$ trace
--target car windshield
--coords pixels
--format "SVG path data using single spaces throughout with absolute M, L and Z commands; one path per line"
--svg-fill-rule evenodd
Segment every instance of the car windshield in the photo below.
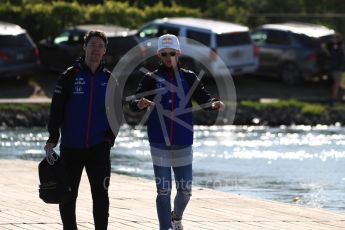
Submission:
M 217 43 L 218 47 L 231 46 L 242 45 L 251 43 L 251 40 L 248 32 L 233 32 L 235 33 L 218 34 L 217 37 Z
M 62 33 L 61 34 L 54 38 L 54 44 L 59 44 L 68 42 L 70 34 L 70 32 L 68 31 L 66 31 Z
M 15 36 L 13 35 L 0 35 L 0 47 L 3 48 L 23 47 L 31 47 L 30 39 L 28 38 L 26 34 L 20 34 Z

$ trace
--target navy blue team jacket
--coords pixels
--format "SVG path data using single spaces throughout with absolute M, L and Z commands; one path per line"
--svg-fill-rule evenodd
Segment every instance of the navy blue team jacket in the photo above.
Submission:
M 211 102 L 219 99 L 211 98 L 211 97 L 195 74 L 191 71 L 180 68 L 179 69 L 177 74 L 161 65 L 156 71 L 146 74 L 136 90 L 136 95 L 146 94 L 145 92 L 151 94 L 144 97 L 147 99 L 156 103 L 153 108 L 146 123 L 147 127 L 148 136 L 150 144 L 156 144 L 168 146 L 174 145 L 183 146 L 192 145 L 193 141 L 192 98 L 199 104 L 206 106 L 206 110 L 210 110 Z M 139 98 L 131 102 L 130 106 L 133 111 L 138 111 L 139 109 L 137 105 Z M 193 89 L 190 99 L 187 95 L 196 81 L 196 87 L 194 91 Z
M 59 77 L 52 99 L 50 115 L 48 126 L 49 138 L 47 142 L 58 144 L 61 130 L 61 146 L 66 148 L 85 149 L 101 143 L 106 142 L 113 144 L 115 138 L 111 131 L 106 115 L 105 102 L 106 87 L 111 73 L 101 65 L 94 74 L 90 70 L 81 58 L 74 66 L 69 68 Z

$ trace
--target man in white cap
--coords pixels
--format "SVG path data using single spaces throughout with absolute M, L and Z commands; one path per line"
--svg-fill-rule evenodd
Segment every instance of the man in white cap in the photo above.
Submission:
M 146 74 L 139 85 L 135 95 L 146 95 L 131 102 L 131 109 L 135 111 L 139 111 L 149 108 L 150 113 L 147 120 L 147 129 L 154 171 L 157 190 L 156 204 L 160 228 L 160 230 L 176 229 L 182 230 L 183 228 L 181 221 L 185 209 L 190 199 L 192 183 L 192 151 L 193 137 L 192 104 L 191 99 L 193 99 L 206 110 L 224 110 L 224 104 L 219 100 L 211 97 L 195 74 L 191 71 L 186 70 L 179 67 L 178 59 L 181 54 L 180 44 L 178 39 L 175 35 L 167 34 L 159 37 L 157 54 L 161 62 L 156 71 Z M 172 178 L 171 169 L 173 169 L 175 178 L 177 192 L 174 201 L 174 207 L 172 212 L 170 199 L 172 184 Z

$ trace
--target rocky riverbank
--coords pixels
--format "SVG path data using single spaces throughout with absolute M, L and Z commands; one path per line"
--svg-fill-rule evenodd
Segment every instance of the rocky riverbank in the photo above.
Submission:
M 287 100 L 268 103 L 263 103 L 255 101 L 242 101 L 237 104 L 236 109 L 229 113 L 223 113 L 200 111 L 194 112 L 194 122 L 198 125 L 213 125 L 216 120 L 219 125 L 229 124 L 240 125 L 264 125 L 268 126 L 291 125 L 315 125 L 319 124 L 326 125 L 331 125 L 336 124 L 345 125 L 345 105 L 339 103 L 332 106 L 325 104 L 309 103 L 292 100 Z M 0 104 L 0 125 L 3 127 L 43 127 L 47 125 L 49 114 L 49 103 L 41 104 Z M 136 125 L 141 120 L 143 113 L 134 113 L 125 108 L 124 109 L 125 121 L 131 125 Z M 234 119 L 230 118 L 232 113 L 235 113 Z
M 47 125 L 49 114 L 50 108 L 50 104 L 46 103 L 35 104 L 31 103 L 24 104 L 20 103 L 14 104 L 0 104 L 0 126 L 3 127 L 43 127 Z

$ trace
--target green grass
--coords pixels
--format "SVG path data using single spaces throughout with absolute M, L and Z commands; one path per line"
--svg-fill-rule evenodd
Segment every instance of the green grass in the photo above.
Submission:
M 319 115 L 325 112 L 326 111 L 326 107 L 322 105 L 318 104 L 305 104 L 301 109 L 302 113 L 306 114 Z
M 44 104 L 39 103 L 35 104 L 27 103 L 12 103 L 14 104 L 7 103 L 3 103 L 5 104 L 0 104 L 0 111 L 9 111 L 28 112 L 36 112 L 50 108 L 50 104 L 48 103 L 42 103 Z
M 299 109 L 304 114 L 310 114 L 319 115 L 325 112 L 330 107 L 326 104 L 304 102 L 293 99 L 289 100 L 280 100 L 269 102 L 261 103 L 263 102 L 247 100 L 238 102 L 236 106 L 243 107 L 251 107 L 259 110 L 263 109 L 274 108 L 278 109 L 289 108 L 294 107 Z M 47 109 L 49 109 L 50 105 L 49 103 L 41 104 L 14 103 L 12 104 L 7 103 L 5 104 L 0 104 L 0 111 L 6 111 L 31 112 L 35 112 Z M 331 108 L 340 111 L 345 111 L 345 104 L 340 103 Z M 229 103 L 225 102 L 228 107 Z M 233 103 L 230 104 L 233 105 Z
M 278 109 L 295 107 L 300 109 L 302 113 L 307 114 L 312 114 L 319 115 L 323 113 L 327 110 L 328 105 L 325 104 L 313 103 L 304 102 L 293 99 L 289 99 L 291 100 L 279 100 L 271 102 L 266 103 L 262 103 L 258 101 L 241 101 L 238 106 L 251 107 L 258 109 L 274 108 Z M 342 108 L 345 109 L 345 106 Z
M 335 110 L 341 111 L 345 111 L 345 104 L 343 103 L 338 103 L 334 106 Z
M 276 108 L 295 107 L 299 107 L 299 108 L 303 106 L 304 102 L 297 101 L 297 100 L 292 99 L 290 100 L 281 100 L 270 102 L 264 103 L 257 101 L 250 101 L 248 100 L 242 101 L 238 104 L 241 106 L 250 107 L 254 107 L 258 109 L 269 108 Z

